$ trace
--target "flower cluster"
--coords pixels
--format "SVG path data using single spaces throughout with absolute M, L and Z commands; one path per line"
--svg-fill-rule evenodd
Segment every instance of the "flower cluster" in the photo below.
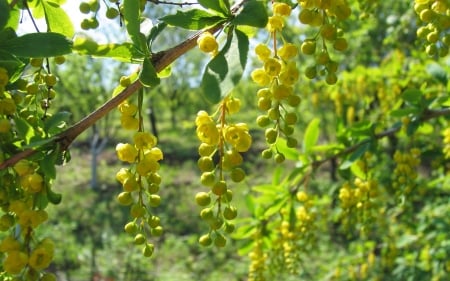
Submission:
M 137 245 L 143 245 L 142 251 L 144 256 L 152 256 L 154 245 L 147 242 L 148 235 L 161 236 L 163 229 L 160 225 L 160 219 L 151 213 L 150 208 L 159 206 L 161 199 L 158 194 L 161 178 L 158 172 L 160 167 L 159 161 L 163 159 L 163 152 L 156 146 L 157 142 L 156 137 L 151 134 L 146 132 L 138 131 L 133 135 L 133 143 L 120 143 L 116 145 L 116 150 L 119 160 L 131 164 L 131 168 L 121 168 L 116 175 L 116 179 L 121 183 L 123 190 L 117 195 L 117 200 L 121 205 L 130 206 L 130 214 L 133 220 L 126 224 L 124 228 L 127 233 L 134 237 L 134 243 Z
M 243 158 L 241 154 L 249 150 L 252 143 L 252 139 L 247 125 L 243 123 L 229 123 L 227 119 L 228 115 L 238 112 L 241 104 L 240 100 L 231 96 L 227 96 L 221 103 L 217 112 L 219 116 L 217 121 L 205 111 L 199 111 L 195 120 L 197 136 L 200 141 L 198 167 L 202 173 L 201 178 L 201 183 L 210 188 L 209 192 L 198 192 L 195 199 L 198 205 L 204 208 L 200 212 L 201 218 L 206 221 L 210 229 L 208 233 L 200 237 L 199 241 L 201 245 L 207 246 L 213 243 L 218 247 L 225 247 L 226 239 L 223 233 L 230 233 L 234 231 L 234 225 L 231 221 L 237 217 L 237 208 L 231 205 L 232 195 L 232 191 L 228 188 L 227 176 L 234 182 L 241 182 L 245 177 L 245 172 L 240 166 L 243 162 Z M 217 200 L 211 200 L 211 196 L 216 196 Z
M 284 161 L 285 157 L 276 147 L 276 143 L 279 137 L 285 137 L 287 142 L 288 147 L 296 147 L 297 141 L 292 135 L 294 130 L 293 126 L 297 121 L 297 116 L 295 112 L 289 112 L 285 104 L 295 108 L 300 102 L 300 97 L 294 93 L 293 85 L 299 80 L 299 72 L 296 65 L 295 60 L 298 54 L 298 48 L 293 44 L 285 41 L 281 34 L 285 20 L 291 13 L 291 7 L 285 3 L 275 2 L 273 5 L 273 16 L 269 17 L 267 28 L 273 41 L 273 45 L 271 49 L 267 44 L 260 43 L 255 48 L 255 53 L 263 66 L 252 71 L 251 76 L 252 80 L 262 88 L 257 91 L 258 103 L 258 108 L 266 113 L 257 117 L 257 124 L 261 127 L 268 127 L 265 132 L 266 141 L 270 147 L 262 152 L 264 158 L 274 158 L 276 162 L 280 163 Z M 283 44 L 278 45 L 277 39 L 280 35 Z
M 215 37 L 209 32 L 204 32 L 199 36 L 197 40 L 197 44 L 200 50 L 206 53 L 211 53 L 211 55 L 215 56 L 218 52 L 218 46 L 219 48 L 218 42 L 217 42 Z

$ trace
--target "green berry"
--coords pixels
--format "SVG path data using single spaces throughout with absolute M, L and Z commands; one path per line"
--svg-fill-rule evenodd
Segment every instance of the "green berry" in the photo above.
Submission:
M 205 247 L 210 245 L 212 244 L 212 240 L 209 234 L 204 234 L 206 235 L 202 235 L 199 239 L 199 241 L 200 245 L 205 246 Z
M 200 157 L 198 161 L 198 166 L 200 170 L 200 171 L 204 172 L 208 172 L 213 170 L 215 165 L 214 164 L 212 157 L 206 156 L 202 157 Z
M 261 156 L 265 159 L 269 159 L 273 157 L 272 156 L 273 154 L 271 149 L 266 149 L 264 150 L 263 150 L 261 154 L 263 155 Z
M 230 175 L 233 182 L 240 182 L 245 179 L 246 174 L 245 173 L 243 169 L 236 167 L 238 168 L 233 168 Z
M 90 11 L 90 6 L 89 4 L 85 2 L 81 2 L 79 6 L 79 9 L 81 13 L 88 14 Z
M 149 243 L 147 244 L 146 244 L 142 251 L 143 255 L 146 257 L 151 257 L 154 251 L 154 245 Z
M 211 189 L 214 194 L 220 196 L 225 194 L 227 190 L 227 185 L 225 181 L 221 180 L 221 181 L 216 182 Z
M 163 232 L 163 228 L 160 226 L 156 226 L 156 227 L 151 229 L 151 234 L 154 236 L 161 236 Z
M 109 7 L 106 12 L 106 17 L 109 19 L 113 19 L 119 16 L 119 11 L 115 8 Z
M 119 203 L 120 204 L 125 206 L 130 205 L 133 203 L 133 199 L 130 192 L 122 192 L 117 196 L 117 200 Z
M 226 244 L 226 239 L 222 234 L 218 233 L 217 234 L 217 235 L 215 239 L 214 240 L 214 244 L 216 247 L 220 247 L 220 248 L 225 246 Z
M 141 245 L 145 243 L 146 241 L 146 239 L 144 235 L 139 233 L 139 234 L 136 235 L 134 239 L 134 243 L 137 245 Z
M 200 213 L 200 217 L 204 220 L 209 220 L 213 218 L 214 217 L 214 213 L 212 209 L 210 208 L 204 208 Z
M 204 192 L 198 192 L 195 197 L 196 203 L 200 206 L 208 206 L 210 204 L 211 200 L 211 199 L 208 193 Z
M 135 234 L 138 230 L 138 227 L 136 223 L 134 222 L 131 222 L 127 223 L 124 227 L 125 232 L 131 235 Z
M 237 214 L 237 209 L 233 206 L 226 206 L 224 209 L 223 214 L 224 218 L 228 220 L 232 220 L 236 218 Z
M 155 194 L 151 194 L 149 198 L 149 205 L 152 207 L 156 207 L 160 205 L 161 201 L 161 199 L 159 195 Z
M 212 172 L 206 172 L 202 173 L 200 180 L 202 184 L 202 185 L 209 186 L 213 186 L 215 182 L 215 174 Z
M 153 216 L 150 216 L 147 220 L 148 225 L 152 228 L 155 228 L 160 225 L 160 218 L 156 216 L 152 215 Z

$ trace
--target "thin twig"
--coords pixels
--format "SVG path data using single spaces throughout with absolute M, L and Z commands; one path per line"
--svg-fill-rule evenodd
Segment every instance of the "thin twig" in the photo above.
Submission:
M 67 150 L 71 143 L 83 132 L 133 94 L 144 86 L 139 81 L 138 79 L 121 92 L 103 104 L 103 105 L 75 124 L 59 134 L 53 137 L 53 142 L 55 145 L 59 145 L 62 151 Z M 154 65 L 156 72 L 160 72 L 167 67 L 181 56 L 196 46 L 197 39 L 202 33 L 206 31 L 214 33 L 223 28 L 226 23 L 222 23 L 218 25 L 203 31 L 198 32 L 186 40 L 172 48 L 152 55 L 152 64 Z M 38 151 L 39 147 L 35 149 L 28 149 L 20 152 L 14 155 L 0 164 L 0 169 L 4 169 L 12 166 L 20 160 L 29 157 Z M 236 12 L 243 4 L 246 0 L 244 0 L 232 8 L 232 12 Z
M 182 7 L 185 6 L 199 4 L 196 2 L 175 2 L 169 1 L 151 0 L 146 0 L 149 2 L 158 5 L 158 4 L 169 5 L 173 5 Z

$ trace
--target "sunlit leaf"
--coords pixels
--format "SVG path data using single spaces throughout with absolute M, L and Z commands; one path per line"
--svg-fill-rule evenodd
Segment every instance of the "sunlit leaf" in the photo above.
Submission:
M 310 151 L 317 142 L 319 137 L 319 132 L 320 119 L 318 118 L 313 118 L 315 119 L 311 120 L 306 129 L 305 132 L 303 140 L 303 152 L 307 153 L 308 152 Z
M 268 16 L 265 1 L 246 1 L 243 6 L 243 8 L 239 14 L 238 13 L 231 23 L 238 25 L 245 25 L 263 28 L 267 25 L 268 20 Z
M 185 11 L 179 11 L 174 15 L 169 15 L 161 18 L 160 20 L 170 25 L 180 27 L 185 29 L 194 30 L 198 30 L 213 26 L 225 20 L 224 18 L 215 14 L 212 14 L 204 10 L 196 9 L 193 9 Z
M 10 53 L 16 56 L 23 57 L 31 58 L 36 57 L 50 57 L 68 54 L 72 52 L 72 41 L 63 35 L 62 34 L 54 33 L 48 32 L 50 33 L 34 33 L 26 34 L 22 36 L 9 40 L 5 42 L 0 42 L 0 49 Z M 39 46 L 39 48 L 30 48 L 30 46 Z
M 155 69 L 150 60 L 151 59 L 145 58 L 143 64 L 139 77 L 140 82 L 145 86 L 149 87 L 158 85 L 160 81 L 159 77 L 158 77 Z
M 67 37 L 71 38 L 74 34 L 74 28 L 72 22 L 70 18 L 66 13 L 58 4 L 51 1 L 45 1 L 43 2 L 45 9 L 45 13 L 46 21 L 48 25 L 48 29 L 52 32 L 63 34 Z

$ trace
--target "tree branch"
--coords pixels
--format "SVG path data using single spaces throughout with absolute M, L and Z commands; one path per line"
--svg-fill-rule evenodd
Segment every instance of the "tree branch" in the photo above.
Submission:
M 328 157 L 321 160 L 317 160 L 312 162 L 311 166 L 315 169 L 319 167 L 323 164 L 333 159 L 339 158 L 343 156 L 347 155 L 355 151 L 360 147 L 364 145 L 373 140 L 381 139 L 385 137 L 394 135 L 396 133 L 401 129 L 400 125 L 393 127 L 388 129 L 380 133 L 374 135 L 374 137 L 370 139 L 366 139 L 347 148 L 333 155 Z M 425 121 L 443 116 L 450 116 L 450 108 L 445 108 L 441 109 L 435 109 L 437 110 L 426 109 L 419 121 Z
M 56 145 L 60 145 L 62 151 L 67 150 L 71 143 L 83 132 L 121 103 L 137 91 L 143 87 L 143 86 L 138 79 L 121 92 L 106 102 L 100 107 L 87 116 L 64 131 L 54 137 L 52 142 Z M 196 42 L 198 38 L 203 32 L 207 31 L 214 33 L 223 28 L 226 23 L 223 23 L 206 30 L 200 31 L 181 43 L 169 49 L 152 55 L 152 63 L 156 70 L 156 72 L 160 72 L 180 57 L 196 46 Z M 29 157 L 37 152 L 39 149 L 27 149 L 16 154 L 0 163 L 0 169 L 4 169 L 12 166 L 20 160 Z M 232 12 L 236 12 L 243 4 L 247 0 L 243 0 L 232 8 Z

